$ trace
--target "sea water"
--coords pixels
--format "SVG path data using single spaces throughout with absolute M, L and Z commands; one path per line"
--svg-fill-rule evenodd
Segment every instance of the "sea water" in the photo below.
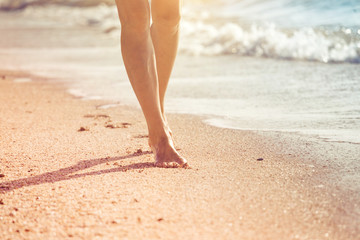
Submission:
M 179 52 L 179 60 L 176 64 L 167 95 L 166 109 L 171 112 L 195 114 L 204 116 L 206 123 L 227 128 L 269 131 L 281 131 L 308 134 L 330 141 L 360 143 L 360 1 L 356 0 L 231 0 L 184 1 Z M 118 60 L 111 63 L 106 62 L 89 66 L 73 61 L 50 66 L 65 74 L 62 79 L 66 81 L 72 93 L 89 99 L 102 98 L 137 105 L 136 100 L 127 78 L 124 66 Z M 102 33 L 118 39 L 120 34 L 120 29 L 115 6 L 102 4 L 97 6 L 97 1 L 56 1 L 59 5 L 41 5 L 41 1 L 19 0 L 17 5 L 12 1 L 0 0 L 1 9 L 11 10 L 22 8 L 23 14 L 56 20 L 64 24 L 72 24 L 101 29 Z M 96 57 L 97 49 L 79 49 L 72 54 L 86 54 Z M 71 68 L 75 74 L 65 75 Z M 113 49 L 108 51 L 110 56 L 115 53 Z

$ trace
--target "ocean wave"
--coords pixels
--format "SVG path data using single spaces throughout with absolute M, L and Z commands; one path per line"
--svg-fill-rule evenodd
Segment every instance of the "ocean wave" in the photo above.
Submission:
M 223 19 L 213 18 L 205 13 L 197 15 L 185 8 L 183 12 L 183 18 L 181 24 L 181 37 L 179 49 L 180 54 L 213 56 L 233 54 L 236 55 L 261 57 L 294 60 L 317 61 L 327 63 L 340 62 L 360 63 L 360 27 L 325 26 L 321 27 L 282 28 L 273 23 L 248 22 L 231 19 Z M 23 13 L 32 16 L 57 20 L 63 24 L 78 24 L 89 27 L 96 27 L 102 30 L 105 34 L 109 34 L 115 38 L 119 38 L 120 34 L 120 26 L 117 14 L 116 7 L 103 4 L 94 7 L 78 8 L 54 6 L 32 6 L 25 9 Z
M 206 55 L 210 56 L 226 54 L 232 54 L 272 58 L 315 61 L 326 62 L 343 62 L 360 63 L 360 28 L 345 28 L 340 27 L 332 29 L 316 28 L 281 29 L 272 23 L 264 23 L 262 24 L 254 23 L 249 26 L 243 26 L 239 23 L 209 24 L 202 21 L 193 22 L 184 20 L 181 28 L 182 37 L 181 41 L 180 52 L 193 55 Z

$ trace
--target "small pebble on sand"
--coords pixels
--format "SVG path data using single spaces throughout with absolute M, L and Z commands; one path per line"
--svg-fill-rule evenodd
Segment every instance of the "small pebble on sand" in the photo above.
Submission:
M 87 131 L 89 131 L 89 128 L 87 127 L 80 127 L 78 130 L 78 132 Z
M 257 161 L 263 161 L 265 159 L 261 158 L 258 158 Z
M 5 176 L 5 175 L 1 173 L 0 174 L 0 178 L 6 177 Z
M 108 124 L 104 126 L 107 128 L 114 128 L 112 129 L 116 128 L 120 128 L 118 125 L 114 124 Z

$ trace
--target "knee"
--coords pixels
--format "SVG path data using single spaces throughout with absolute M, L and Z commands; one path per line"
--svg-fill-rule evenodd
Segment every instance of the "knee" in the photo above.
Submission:
M 167 9 L 166 11 L 155 11 L 152 13 L 152 17 L 153 23 L 158 25 L 161 26 L 174 28 L 178 28 L 181 18 L 181 14 L 179 9 L 175 9 L 171 10 Z
M 141 32 L 149 30 L 150 26 L 150 14 L 135 12 L 131 12 L 133 13 L 127 13 L 126 16 L 120 19 L 122 29 L 125 29 L 131 31 L 137 32 Z

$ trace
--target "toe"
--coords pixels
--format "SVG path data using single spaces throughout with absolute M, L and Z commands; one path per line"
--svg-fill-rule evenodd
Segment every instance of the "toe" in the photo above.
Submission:
M 191 169 L 191 168 L 187 162 L 184 163 L 184 164 L 179 167 L 186 169 Z
M 181 166 L 182 166 L 186 164 L 187 164 L 187 160 L 185 158 L 181 157 L 180 157 L 175 161 Z
M 183 166 L 176 162 L 156 162 L 154 163 L 155 167 L 164 168 L 178 168 L 183 167 Z
M 168 164 L 167 162 L 167 167 L 170 168 L 179 168 L 180 166 L 178 163 L 174 162 L 169 162 Z
M 164 168 L 165 167 L 165 163 L 163 162 L 155 162 L 154 166 L 155 164 L 155 167 L 161 168 Z

